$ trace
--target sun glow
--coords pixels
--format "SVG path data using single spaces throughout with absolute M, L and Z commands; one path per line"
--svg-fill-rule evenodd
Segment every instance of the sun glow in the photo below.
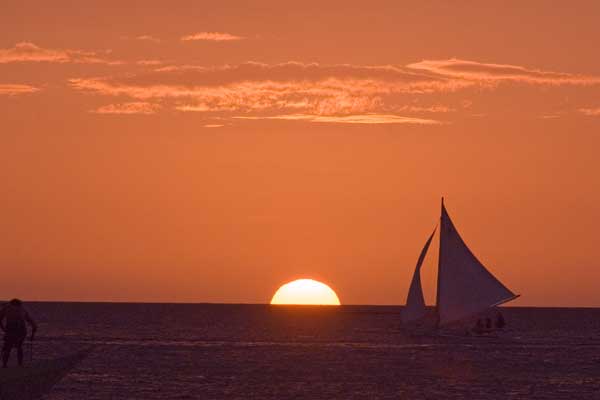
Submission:
M 310 279 L 298 279 L 283 285 L 278 289 L 272 298 L 271 304 L 306 305 L 340 305 L 339 299 L 336 293 L 330 287 L 323 283 Z

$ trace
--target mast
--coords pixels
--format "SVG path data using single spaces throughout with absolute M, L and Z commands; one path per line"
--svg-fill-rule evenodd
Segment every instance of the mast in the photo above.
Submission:
M 439 328 L 440 316 L 439 312 L 440 290 L 440 278 L 441 274 L 440 274 L 442 255 L 442 232 L 444 228 L 443 219 L 444 211 L 443 213 L 444 207 L 444 198 L 442 195 L 441 202 L 440 225 L 439 245 L 438 258 L 437 280 L 436 291 L 436 307 L 435 307 L 437 319 L 436 324 L 436 328 Z

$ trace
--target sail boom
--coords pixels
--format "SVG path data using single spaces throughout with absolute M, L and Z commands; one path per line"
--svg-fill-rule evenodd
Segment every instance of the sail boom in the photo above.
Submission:
M 516 294 L 511 297 L 508 298 L 500 301 L 496 303 L 489 307 L 496 307 L 503 304 L 507 303 L 516 299 L 520 297 L 521 296 L 520 294 Z

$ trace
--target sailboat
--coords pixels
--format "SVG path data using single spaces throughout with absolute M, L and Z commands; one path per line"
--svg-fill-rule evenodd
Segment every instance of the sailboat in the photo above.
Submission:
M 520 296 L 510 290 L 491 273 L 473 254 L 461 237 L 455 227 L 446 209 L 442 197 L 439 239 L 439 249 L 437 290 L 435 310 L 436 329 L 465 322 L 495 307 L 513 300 Z M 402 313 L 402 321 L 404 325 L 416 324 L 423 321 L 428 315 L 423 295 L 420 274 L 422 264 L 425 258 L 436 230 L 428 238 L 419 256 L 408 293 L 406 305 Z
M 57 383 L 66 375 L 84 358 L 91 352 L 92 348 L 88 348 L 68 356 L 49 360 L 42 360 L 25 367 L 16 367 L 0 369 L 0 399 L 5 400 L 31 400 L 44 398 L 56 383 Z

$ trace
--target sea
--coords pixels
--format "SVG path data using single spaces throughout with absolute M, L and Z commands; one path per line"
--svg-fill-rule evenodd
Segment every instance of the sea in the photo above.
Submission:
M 405 332 L 400 323 L 401 306 L 294 306 L 198 304 L 50 303 L 26 304 L 39 323 L 39 335 L 32 348 L 26 347 L 26 358 L 36 360 L 51 359 L 93 346 L 92 352 L 55 386 L 47 398 L 52 400 L 107 399 L 476 399 L 600 399 L 600 309 L 502 307 L 508 326 L 502 335 L 478 337 Z

